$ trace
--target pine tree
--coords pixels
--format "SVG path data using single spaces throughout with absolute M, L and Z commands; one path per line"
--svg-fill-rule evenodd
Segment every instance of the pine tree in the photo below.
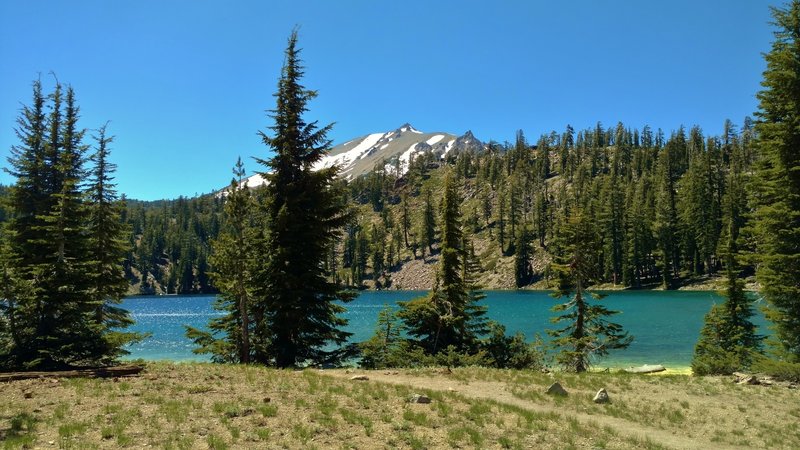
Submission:
M 141 334 L 121 331 L 134 323 L 128 312 L 118 306 L 127 292 L 129 283 L 124 274 L 123 261 L 129 249 L 128 231 L 120 218 L 124 205 L 119 202 L 116 194 L 113 174 L 117 165 L 109 161 L 110 150 L 108 146 L 113 140 L 113 136 L 106 136 L 107 123 L 101 127 L 93 137 L 97 144 L 96 152 L 90 157 L 94 165 L 91 171 L 91 184 L 88 191 L 89 205 L 89 260 L 92 285 L 90 289 L 91 299 L 96 309 L 96 321 L 102 328 L 105 346 L 100 353 L 106 356 L 106 362 L 110 362 L 117 357 L 129 353 L 121 347 L 144 338 Z
M 682 128 L 680 134 L 672 136 L 666 146 L 661 152 L 658 163 L 658 178 L 656 202 L 656 219 L 654 231 L 658 237 L 662 277 L 662 282 L 665 288 L 669 289 L 673 287 L 673 282 L 679 275 L 680 261 L 678 241 L 678 221 L 676 203 L 676 190 L 678 155 L 682 152 L 683 132 Z
M 475 303 L 482 297 L 476 293 L 474 282 L 469 278 L 465 281 L 465 253 L 460 208 L 461 201 L 454 175 L 448 172 L 445 178 L 444 196 L 442 203 L 441 230 L 441 255 L 437 275 L 437 284 L 428 295 L 409 301 L 399 303 L 401 308 L 397 315 L 404 323 L 408 334 L 416 339 L 416 343 L 428 354 L 434 355 L 452 346 L 454 351 L 461 353 L 473 353 L 477 351 L 479 336 L 487 331 L 484 319 L 485 309 Z
M 48 369 L 109 363 L 125 352 L 121 346 L 139 336 L 118 330 L 130 324 L 127 313 L 116 307 L 124 291 L 121 279 L 123 249 L 119 241 L 119 216 L 110 204 L 114 198 L 110 175 L 114 168 L 105 162 L 107 139 L 103 136 L 100 140 L 103 165 L 95 168 L 87 202 L 87 194 L 82 184 L 87 174 L 84 167 L 86 148 L 82 141 L 85 131 L 77 126 L 80 116 L 73 89 L 68 87 L 64 96 L 62 84 L 57 82 L 51 95 L 45 99 L 38 81 L 34 85 L 33 106 L 24 108 L 18 122 L 17 134 L 21 145 L 13 147 L 10 159 L 11 173 L 18 179 L 9 200 L 14 214 L 6 229 L 4 275 L 10 284 L 5 294 L 10 294 L 4 318 L 15 323 L 10 342 L 3 350 L 3 365 L 12 368 L 41 368 Z M 45 115 L 44 106 L 49 106 L 49 113 Z
M 532 244 L 531 233 L 526 227 L 519 230 L 514 246 L 516 250 L 515 257 L 515 282 L 517 289 L 530 284 L 533 278 L 533 269 L 531 265 L 532 253 Z
M 758 266 L 757 277 L 762 287 L 761 291 L 771 306 L 766 315 L 775 325 L 777 339 L 789 362 L 800 362 L 800 172 L 800 99 L 797 94 L 800 83 L 800 1 L 794 0 L 784 8 L 773 8 L 772 12 L 777 28 L 771 50 L 765 56 L 767 65 L 762 83 L 764 89 L 758 93 L 759 106 L 755 128 L 757 137 L 755 144 L 758 154 L 754 179 L 752 184 L 755 228 L 758 239 Z
M 371 249 L 370 254 L 370 260 L 373 272 L 373 280 L 376 284 L 376 288 L 380 288 L 381 286 L 379 281 L 383 274 L 385 269 L 386 241 L 386 231 L 383 226 L 373 223 L 370 235 L 370 245 Z
M 604 318 L 619 312 L 610 310 L 599 304 L 591 303 L 590 299 L 600 300 L 601 296 L 586 289 L 590 282 L 598 280 L 597 255 L 599 251 L 595 228 L 585 214 L 574 210 L 561 231 L 563 256 L 559 257 L 554 269 L 558 272 L 559 284 L 553 296 L 557 298 L 572 296 L 567 302 L 554 306 L 553 311 L 562 314 L 551 319 L 554 324 L 567 323 L 561 328 L 546 330 L 553 337 L 552 345 L 558 349 L 557 360 L 566 370 L 578 372 L 586 371 L 591 365 L 593 357 L 601 357 L 607 355 L 610 350 L 626 348 L 633 339 L 618 324 L 609 322 Z
M 738 241 L 746 206 L 746 196 L 743 179 L 743 155 L 735 153 L 731 155 L 731 168 L 728 178 L 728 189 L 725 201 L 725 207 L 727 219 L 727 242 L 725 251 L 727 283 L 727 288 L 724 293 L 725 301 L 720 305 L 714 305 L 705 318 L 692 362 L 692 370 L 696 375 L 719 374 L 729 374 L 735 371 L 749 369 L 756 354 L 760 353 L 762 336 L 757 335 L 755 326 L 750 319 L 754 314 L 751 300 L 744 291 L 744 284 L 739 275 L 739 266 L 737 260 L 739 253 Z
M 400 220 L 400 224 L 402 229 L 403 237 L 403 241 L 406 249 L 410 247 L 408 238 L 411 226 L 411 218 L 409 210 L 408 200 L 408 196 L 404 193 L 401 198 L 401 204 L 400 209 L 401 213 Z
M 400 366 L 406 364 L 403 360 L 404 355 L 399 353 L 402 348 L 402 325 L 397 317 L 396 313 L 389 305 L 384 305 L 384 307 L 379 313 L 375 332 L 372 337 L 368 340 L 359 344 L 362 357 L 360 362 L 360 366 L 371 369 L 379 369 Z
M 297 32 L 293 31 L 289 39 L 276 97 L 277 105 L 270 115 L 276 123 L 271 127 L 274 137 L 261 133 L 263 141 L 276 155 L 269 160 L 256 159 L 271 171 L 261 174 L 270 182 L 266 188 L 269 198 L 265 206 L 268 226 L 261 270 L 255 280 L 262 288 L 256 300 L 264 310 L 264 322 L 256 328 L 267 335 L 261 337 L 267 343 L 266 358 L 257 362 L 274 364 L 278 367 L 290 367 L 308 363 L 337 362 L 342 355 L 339 351 L 325 349 L 329 344 L 342 345 L 350 334 L 342 329 L 348 322 L 339 316 L 346 309 L 337 302 L 352 300 L 353 294 L 344 290 L 327 278 L 331 275 L 324 269 L 324 262 L 332 245 L 338 240 L 339 232 L 350 220 L 346 207 L 341 201 L 343 195 L 334 187 L 337 167 L 312 171 L 312 166 L 323 157 L 331 145 L 326 136 L 332 125 L 317 128 L 316 122 L 307 123 L 303 118 L 308 102 L 318 94 L 300 85 L 303 71 L 297 46 Z
M 603 251 L 605 256 L 604 261 L 605 278 L 616 285 L 621 281 L 623 273 L 625 232 L 624 225 L 624 192 L 621 188 L 620 177 L 614 168 L 611 174 L 605 177 L 601 190 L 601 197 L 603 201 L 599 215 L 601 224 L 605 238 Z
M 506 189 L 502 186 L 498 192 L 497 201 L 497 208 L 496 208 L 498 215 L 497 221 L 498 225 L 498 231 L 497 238 L 501 253 L 505 253 L 506 233 Z
M 233 169 L 234 176 L 226 193 L 225 211 L 228 227 L 212 244 L 213 251 L 211 261 L 216 270 L 211 275 L 220 292 L 214 304 L 214 309 L 223 312 L 222 316 L 211 319 L 208 326 L 209 332 L 187 326 L 187 337 L 195 342 L 198 346 L 194 353 L 210 353 L 214 362 L 222 362 L 249 363 L 253 360 L 256 349 L 263 351 L 262 346 L 253 346 L 251 340 L 253 312 L 250 307 L 251 300 L 250 290 L 252 271 L 248 262 L 254 254 L 253 250 L 256 239 L 253 220 L 254 210 L 252 196 L 246 183 L 244 166 L 240 157 Z
M 29 362 L 33 355 L 25 354 L 25 348 L 35 338 L 37 303 L 33 297 L 35 287 L 30 283 L 26 289 L 22 287 L 24 280 L 31 280 L 31 265 L 40 259 L 38 235 L 37 229 L 42 222 L 41 218 L 49 209 L 49 197 L 44 175 L 45 169 L 46 99 L 42 91 L 41 82 L 37 79 L 33 84 L 32 105 L 24 105 L 16 122 L 15 134 L 20 144 L 11 147 L 11 154 L 8 159 L 9 167 L 3 169 L 17 179 L 16 183 L 10 189 L 8 204 L 14 214 L 2 230 L 0 261 L 3 273 L 3 308 L 0 318 L 4 326 L 2 337 L 3 344 L 0 348 L 0 360 L 5 360 L 4 368 L 15 368 Z
M 423 193 L 423 202 L 422 221 L 420 227 L 421 246 L 423 253 L 423 259 L 425 254 L 425 248 L 427 248 L 431 255 L 433 252 L 433 245 L 435 241 L 435 226 L 436 228 L 435 212 L 432 197 L 432 191 L 429 189 L 425 189 Z

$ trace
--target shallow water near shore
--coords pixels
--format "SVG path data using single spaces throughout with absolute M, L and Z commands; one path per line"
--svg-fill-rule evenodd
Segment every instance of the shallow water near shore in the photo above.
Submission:
M 634 336 L 634 341 L 628 349 L 613 352 L 606 358 L 595 361 L 596 367 L 625 367 L 644 364 L 661 364 L 673 371 L 684 371 L 688 368 L 704 317 L 713 303 L 721 303 L 724 299 L 714 292 L 660 291 L 613 291 L 601 301 L 610 309 L 622 312 L 611 319 L 620 324 Z M 129 348 L 131 359 L 187 361 L 209 360 L 207 356 L 193 354 L 193 343 L 185 337 L 185 325 L 204 329 L 210 319 L 220 314 L 211 307 L 216 296 L 210 295 L 191 296 L 141 296 L 125 298 L 122 306 L 130 311 L 136 323 L 131 330 L 152 333 L 151 337 Z M 545 329 L 553 327 L 549 319 L 555 315 L 549 309 L 560 301 L 550 297 L 547 291 L 487 291 L 483 304 L 488 307 L 488 317 L 506 326 L 507 333 L 522 332 L 531 340 L 537 333 L 547 340 Z M 384 306 L 424 295 L 425 291 L 363 291 L 354 301 L 346 305 L 349 323 L 347 330 L 354 334 L 350 339 L 355 342 L 368 339 L 374 331 L 378 313 Z M 768 334 L 767 323 L 759 309 L 762 304 L 757 301 L 755 305 L 756 314 L 753 319 L 761 334 Z

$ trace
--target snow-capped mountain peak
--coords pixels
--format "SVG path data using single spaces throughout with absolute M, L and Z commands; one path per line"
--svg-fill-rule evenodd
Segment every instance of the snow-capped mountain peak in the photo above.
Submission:
M 366 174 L 377 168 L 384 167 L 389 171 L 400 172 L 396 175 L 402 175 L 407 172 L 411 161 L 416 155 L 428 152 L 443 158 L 451 152 L 455 154 L 465 151 L 478 152 L 485 146 L 469 131 L 458 137 L 452 134 L 441 132 L 427 133 L 416 129 L 408 122 L 392 131 L 374 133 L 353 139 L 333 147 L 330 152 L 314 165 L 315 171 L 335 165 L 339 167 L 341 176 L 347 179 L 353 179 Z M 253 175 L 245 181 L 250 188 L 264 184 L 265 180 L 259 175 Z

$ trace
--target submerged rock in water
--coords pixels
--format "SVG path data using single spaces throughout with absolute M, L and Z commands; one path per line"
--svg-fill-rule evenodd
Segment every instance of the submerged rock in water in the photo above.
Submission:
M 642 374 L 661 372 L 666 370 L 665 366 L 659 365 L 646 365 L 648 364 L 637 367 L 630 367 L 624 370 L 626 371 L 624 372 Z

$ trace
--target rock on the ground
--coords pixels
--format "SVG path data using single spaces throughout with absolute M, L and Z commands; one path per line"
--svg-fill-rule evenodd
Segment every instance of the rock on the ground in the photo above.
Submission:
M 638 367 L 630 367 L 624 370 L 626 372 L 630 373 L 643 374 L 661 372 L 666 370 L 665 366 L 659 365 L 650 365 L 646 364 Z
M 428 396 L 420 394 L 414 394 L 409 398 L 409 402 L 412 403 L 428 404 L 431 403 L 431 399 Z
M 742 385 L 756 385 L 760 384 L 758 378 L 754 375 L 747 374 L 741 373 L 734 373 L 735 379 L 735 383 Z
M 364 375 L 355 375 L 351 377 L 350 380 L 359 381 L 365 381 L 369 380 L 368 376 Z
M 594 397 L 593 400 L 594 403 L 602 404 L 611 402 L 607 392 L 605 388 L 601 388 Z
M 550 385 L 546 391 L 546 394 L 551 395 L 565 396 L 569 394 L 568 393 L 559 382 L 556 382 L 551 385 Z

